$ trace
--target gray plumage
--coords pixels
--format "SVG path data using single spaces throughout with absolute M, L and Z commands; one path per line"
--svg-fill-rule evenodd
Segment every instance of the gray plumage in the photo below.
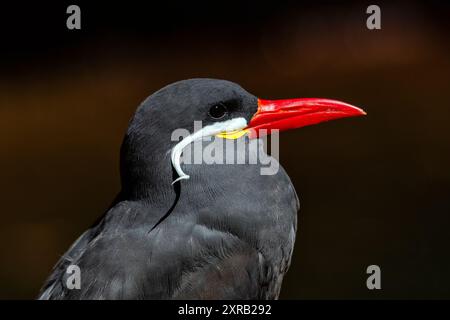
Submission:
M 228 117 L 244 117 L 249 120 L 257 108 L 256 98 L 237 85 L 228 81 L 208 79 L 193 79 L 175 83 L 158 91 L 144 101 L 131 121 L 121 149 L 121 171 L 122 189 L 112 206 L 96 224 L 82 235 L 62 257 L 42 288 L 39 299 L 277 299 L 283 278 L 289 266 L 294 243 L 299 205 L 297 196 L 288 176 L 282 168 L 274 175 L 261 175 L 259 165 L 183 164 L 183 169 L 191 178 L 172 185 L 174 174 L 170 159 L 170 151 L 173 144 L 170 135 L 175 128 L 185 128 L 193 132 L 193 120 L 203 120 L 204 124 L 216 121 L 207 117 L 211 104 L 222 102 L 232 104 Z M 66 268 L 72 264 L 79 265 L 81 272 L 81 289 L 68 289 Z M 254 152 L 248 139 L 244 137 L 248 153 Z

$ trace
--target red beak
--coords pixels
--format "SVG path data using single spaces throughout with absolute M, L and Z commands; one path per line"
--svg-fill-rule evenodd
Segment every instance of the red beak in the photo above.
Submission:
M 326 121 L 342 118 L 366 115 L 366 113 L 361 109 L 346 103 L 334 100 L 317 98 L 299 98 L 301 99 L 268 100 L 258 99 L 258 110 L 250 121 L 248 128 L 250 138 L 255 138 L 263 135 L 270 134 L 270 130 L 275 129 L 282 131 L 315 124 Z

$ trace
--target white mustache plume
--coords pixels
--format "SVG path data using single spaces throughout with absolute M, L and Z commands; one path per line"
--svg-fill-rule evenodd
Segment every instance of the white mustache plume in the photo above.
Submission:
M 174 146 L 171 151 L 171 161 L 172 165 L 177 173 L 179 177 L 171 183 L 173 184 L 181 180 L 190 178 L 190 176 L 184 173 L 181 167 L 181 156 L 184 148 L 193 142 L 202 138 L 212 136 L 222 132 L 229 132 L 237 130 L 243 129 L 247 126 L 247 122 L 245 118 L 242 117 L 238 118 L 232 119 L 221 122 L 217 122 L 213 124 L 206 126 L 190 135 L 186 137 Z

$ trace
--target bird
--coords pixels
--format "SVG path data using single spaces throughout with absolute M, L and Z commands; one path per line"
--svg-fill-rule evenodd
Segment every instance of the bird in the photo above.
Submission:
M 248 299 L 267 300 L 278 299 L 283 279 L 290 265 L 297 229 L 297 216 L 300 206 L 296 191 L 287 173 L 281 166 L 276 174 L 262 175 L 259 164 L 227 164 L 183 163 L 182 150 L 194 142 L 207 140 L 241 142 L 245 147 L 273 132 L 298 128 L 334 119 L 365 115 L 362 109 L 336 100 L 316 98 L 302 98 L 273 100 L 259 99 L 232 81 L 206 78 L 193 78 L 172 83 L 153 93 L 140 104 L 131 119 L 120 149 L 120 169 L 121 189 L 109 208 L 90 228 L 81 235 L 58 261 L 43 286 L 37 298 L 41 300 L 58 299 L 106 300 L 125 299 L 182 299 L 205 300 Z M 80 288 L 68 288 L 69 267 L 74 265 L 80 269 Z M 173 131 L 182 129 L 192 132 L 180 140 L 173 139 Z M 194 121 L 201 121 L 202 128 L 193 133 Z

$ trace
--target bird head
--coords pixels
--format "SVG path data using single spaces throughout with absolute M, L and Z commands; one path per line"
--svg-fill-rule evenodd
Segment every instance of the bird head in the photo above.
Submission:
M 238 139 L 244 136 L 253 139 L 269 133 L 273 130 L 289 130 L 330 120 L 341 118 L 365 115 L 364 111 L 352 105 L 335 100 L 315 98 L 303 98 L 279 100 L 272 100 L 260 99 L 248 92 L 238 85 L 229 81 L 213 79 L 189 79 L 170 84 L 151 95 L 140 106 L 130 124 L 122 149 L 122 168 L 125 173 L 125 180 L 137 179 L 136 175 L 143 175 L 148 169 L 148 160 L 160 153 L 169 155 L 170 161 L 178 176 L 175 181 L 190 178 L 182 171 L 180 163 L 180 157 L 184 147 L 194 141 L 209 136 L 225 139 Z M 171 136 L 176 129 L 185 129 L 193 133 L 179 142 L 172 141 Z M 201 130 L 193 132 L 195 121 L 201 121 L 202 126 Z

